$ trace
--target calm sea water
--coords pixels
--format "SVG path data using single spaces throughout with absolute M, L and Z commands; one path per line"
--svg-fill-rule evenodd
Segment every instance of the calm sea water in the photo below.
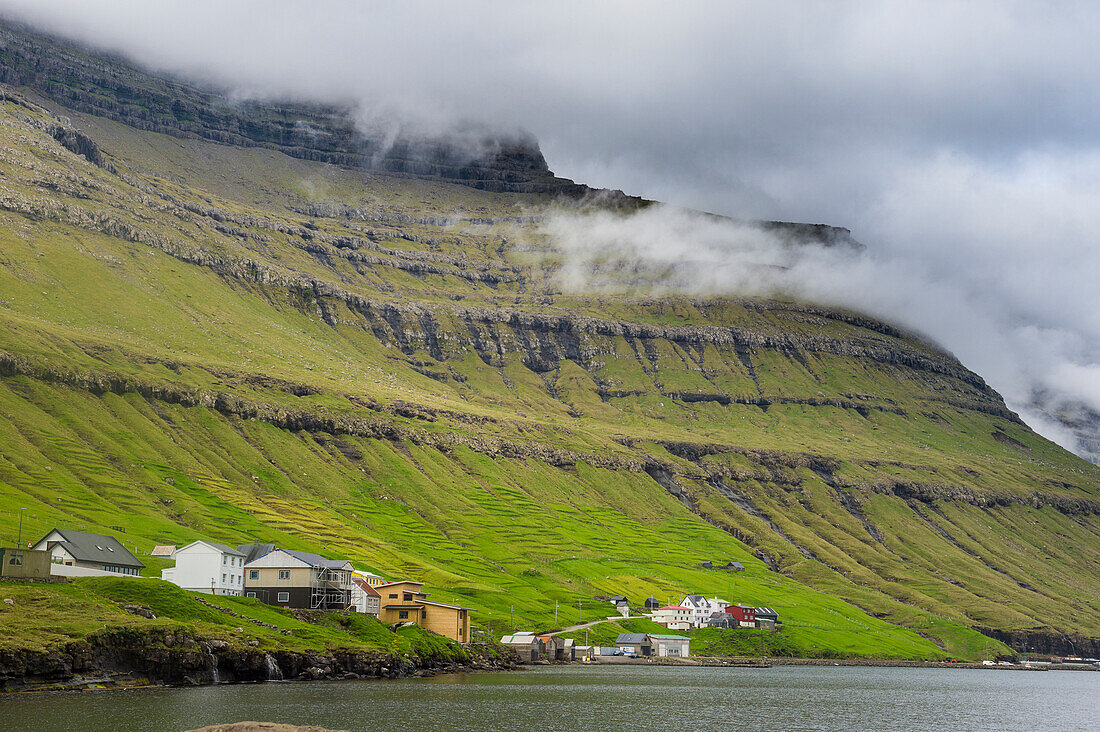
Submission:
M 173 732 L 221 722 L 255 720 L 310 724 L 351 731 L 422 730 L 737 730 L 1100 730 L 1100 673 L 848 667 L 776 667 L 767 669 L 638 667 L 545 667 L 525 672 L 456 675 L 398 681 L 300 682 L 177 689 L 50 693 L 0 696 L 0 730 L 7 732 L 62 730 L 69 732 Z

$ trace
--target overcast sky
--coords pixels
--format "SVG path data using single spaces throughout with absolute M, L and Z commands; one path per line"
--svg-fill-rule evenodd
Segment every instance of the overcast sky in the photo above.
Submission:
M 160 68 L 225 84 L 245 94 L 348 101 L 402 112 L 434 126 L 465 116 L 535 133 L 553 171 L 585 183 L 736 216 L 832 223 L 851 228 L 874 267 L 860 276 L 883 278 L 865 306 L 932 335 L 992 383 L 1045 434 L 1067 441 L 1025 408 L 1037 386 L 1100 408 L 1100 42 L 1100 3 L 938 2 L 722 3 L 417 2 L 129 1 L 0 0 L 0 9 Z M 857 279 L 836 286 L 854 306 L 870 282 Z M 922 308 L 918 295 L 925 289 L 940 301 Z M 889 292 L 900 288 L 908 295 L 890 302 Z

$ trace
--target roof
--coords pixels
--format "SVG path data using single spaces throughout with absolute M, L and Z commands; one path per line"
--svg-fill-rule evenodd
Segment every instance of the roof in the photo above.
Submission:
M 85 562 L 95 562 L 121 566 L 141 568 L 146 567 L 113 536 L 81 532 L 55 528 L 45 536 L 56 533 L 62 536 L 63 540 L 59 542 L 63 547 L 75 560 Z
M 243 557 L 247 556 L 244 552 L 226 545 L 202 540 L 198 540 L 176 550 L 176 552 L 181 552 L 193 546 L 200 544 L 208 546 L 226 554 Z
M 618 644 L 646 644 L 648 636 L 644 633 L 623 633 L 618 635 L 616 642 Z
M 156 545 L 149 555 L 154 556 L 166 557 L 171 555 L 176 549 L 176 545 Z
M 610 598 L 609 602 L 617 603 L 620 601 L 625 601 L 628 599 L 624 596 L 614 596 Z
M 538 639 L 534 635 L 524 634 L 505 635 L 501 639 L 501 644 L 538 644 Z
M 418 599 L 417 602 L 422 605 L 429 605 L 453 609 L 464 610 L 471 610 L 471 608 L 434 601 L 429 601 L 425 599 Z
M 734 561 L 730 561 L 726 566 L 730 568 L 739 569 L 744 569 L 744 565 L 742 563 Z
M 320 567 L 332 569 L 339 569 L 350 568 L 350 562 L 346 559 L 331 560 L 315 554 L 293 550 L 281 550 L 285 553 L 313 567 Z
M 686 610 L 690 611 L 692 609 L 687 607 L 677 605 L 679 606 L 664 606 L 657 609 L 661 610 Z
M 364 579 L 356 577 L 352 577 L 352 582 L 364 592 L 368 595 L 371 595 L 377 597 L 381 597 L 380 593 Z
M 385 582 L 379 585 L 379 588 L 389 587 L 395 585 L 416 585 L 421 587 L 426 583 L 417 581 L 405 580 L 396 580 L 398 581 Z
M 777 617 L 778 613 L 774 610 L 770 608 L 766 607 L 756 607 L 754 609 L 756 615 L 772 615 Z
M 674 635 L 655 634 L 651 634 L 650 637 L 655 639 L 668 640 L 683 640 L 690 641 L 690 638 L 684 636 Z
M 274 544 L 269 544 L 256 543 L 252 544 L 246 544 L 238 545 L 237 550 L 245 554 L 247 564 L 273 551 L 277 548 Z

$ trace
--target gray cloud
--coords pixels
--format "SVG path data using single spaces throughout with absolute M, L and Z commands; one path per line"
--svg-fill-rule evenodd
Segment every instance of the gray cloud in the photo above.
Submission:
M 831 290 L 808 278 L 797 283 L 809 295 L 825 297 L 847 290 L 845 303 L 891 317 L 932 335 L 1005 394 L 1013 408 L 1025 409 L 1038 389 L 1054 400 L 1081 400 L 1100 410 L 1100 115 L 1100 52 L 1093 36 L 1100 23 L 1100 8 L 1093 3 L 947 2 L 730 3 L 367 3 L 191 2 L 0 0 L 0 9 L 52 30 L 124 53 L 154 67 L 225 85 L 240 94 L 354 103 L 370 118 L 404 118 L 421 129 L 444 129 L 467 117 L 535 132 L 554 171 L 584 182 L 730 215 L 848 225 L 869 250 L 854 264 L 823 263 Z M 700 245 L 697 232 L 680 231 L 675 251 Z M 1032 424 L 1057 437 L 1037 416 Z

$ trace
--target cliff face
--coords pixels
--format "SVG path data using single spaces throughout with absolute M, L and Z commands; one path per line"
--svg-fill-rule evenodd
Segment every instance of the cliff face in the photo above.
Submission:
M 428 138 L 390 129 L 369 129 L 356 123 L 354 110 L 286 103 L 231 100 L 221 94 L 178 80 L 155 76 L 127 62 L 0 20 L 0 83 L 29 88 L 65 108 L 108 118 L 141 129 L 173 135 L 192 135 L 223 144 L 267 147 L 298 158 L 393 173 L 441 178 L 492 191 L 515 191 L 578 194 L 587 189 L 552 176 L 533 136 L 518 133 L 506 134 L 472 125 L 445 138 Z

